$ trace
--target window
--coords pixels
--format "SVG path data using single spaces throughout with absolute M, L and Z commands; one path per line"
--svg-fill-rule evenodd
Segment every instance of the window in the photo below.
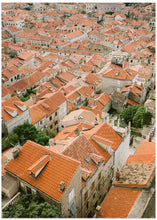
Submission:
M 93 195 L 93 200 L 95 197 L 95 192 Z
M 88 190 L 84 195 L 84 201 L 87 199 L 88 195 Z
M 103 197 L 100 195 L 99 198 L 99 200 Z
M 54 128 L 53 127 L 53 125 L 50 125 L 50 129 Z
M 52 116 L 50 116 L 49 120 L 51 121 L 52 120 Z
M 101 171 L 98 176 L 98 181 L 101 177 Z
M 95 186 L 95 182 L 93 182 L 91 188 L 91 190 L 93 190 Z
M 89 203 L 87 201 L 86 208 L 87 210 L 89 206 Z
M 57 112 L 55 112 L 55 116 L 57 116 Z
M 56 121 L 55 124 L 56 126 L 58 123 L 58 121 Z
M 74 190 L 73 188 L 69 194 L 69 203 L 73 200 L 74 196 Z
M 39 120 L 39 125 L 42 125 L 43 123 L 42 119 L 40 122 Z
M 13 82 L 13 78 L 11 78 L 11 82 Z

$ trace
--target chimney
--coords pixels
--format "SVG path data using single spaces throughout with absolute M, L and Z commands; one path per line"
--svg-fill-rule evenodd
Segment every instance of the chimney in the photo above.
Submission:
M 55 142 L 54 138 L 50 138 L 52 139 L 49 139 L 49 145 L 52 146 Z
M 119 181 L 120 177 L 120 174 L 119 169 L 117 169 L 116 174 L 116 181 Z
M 36 96 L 34 95 L 32 96 L 33 102 L 33 104 L 36 104 Z
M 95 217 L 98 218 L 101 216 L 101 206 L 97 206 L 96 208 L 96 212 Z
M 65 183 L 62 181 L 61 180 L 60 185 L 59 191 L 62 192 L 64 191 L 65 187 Z
M 97 114 L 97 122 L 99 122 L 99 114 Z
M 16 147 L 15 146 L 12 150 L 12 154 L 14 161 L 19 155 L 19 149 Z
M 153 141 L 152 140 L 152 136 L 153 136 L 151 132 L 149 135 L 149 142 Z

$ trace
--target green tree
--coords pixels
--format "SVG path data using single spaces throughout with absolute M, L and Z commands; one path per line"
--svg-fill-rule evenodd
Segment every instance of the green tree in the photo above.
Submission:
M 37 136 L 38 132 L 36 128 L 33 124 L 25 123 L 22 125 L 21 125 L 14 129 L 14 133 L 18 135 L 19 140 L 21 144 L 25 143 L 26 140 L 30 140 L 35 141 Z
M 2 216 L 4 218 L 61 218 L 62 216 L 61 212 L 59 208 L 44 201 L 41 197 L 37 196 L 33 196 L 30 194 L 23 194 L 14 205 L 7 206 L 3 211 Z
M 128 123 L 130 120 L 132 122 L 134 116 L 139 106 L 131 106 L 127 108 L 125 108 L 122 112 L 121 110 L 120 117 L 122 119 L 124 119 L 125 123 L 129 124 Z
M 127 125 L 130 120 L 131 122 L 133 127 L 140 128 L 144 125 L 149 125 L 151 121 L 152 115 L 151 113 L 147 112 L 146 113 L 146 109 L 143 105 L 139 106 L 141 105 L 137 106 L 132 106 L 125 109 L 120 113 L 120 117 Z
M 45 129 L 44 131 L 49 138 L 53 138 L 57 135 L 55 133 L 48 129 Z
M 48 145 L 49 141 L 49 137 L 43 132 L 39 132 L 38 134 L 37 132 L 36 141 L 37 143 L 43 145 L 43 146 Z
M 18 143 L 18 138 L 17 134 L 13 135 L 8 135 L 6 138 L 2 138 L 2 151 L 3 151 L 9 148 L 10 147 L 12 147 Z
M 145 125 L 149 125 L 151 122 L 152 114 L 150 112 L 146 112 L 145 114 L 144 112 L 143 124 Z
M 141 128 L 143 126 L 143 122 L 145 110 L 145 107 L 143 106 L 139 106 L 139 107 L 134 115 L 132 122 L 134 127 L 139 128 Z

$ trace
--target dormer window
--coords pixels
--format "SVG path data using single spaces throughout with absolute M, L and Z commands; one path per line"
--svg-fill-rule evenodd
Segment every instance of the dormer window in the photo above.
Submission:
M 40 159 L 35 162 L 32 166 L 28 168 L 29 174 L 30 172 L 30 176 L 36 179 L 44 169 L 51 159 L 50 155 L 43 155 Z
M 7 106 L 5 106 L 4 109 L 9 115 L 13 117 L 13 118 L 17 116 L 17 110 L 14 108 Z

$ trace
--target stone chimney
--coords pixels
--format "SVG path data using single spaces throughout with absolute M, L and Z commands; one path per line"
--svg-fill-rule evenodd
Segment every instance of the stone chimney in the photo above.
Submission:
M 49 145 L 52 146 L 55 142 L 54 138 L 50 138 L 52 139 L 49 139 Z
M 18 147 L 14 147 L 12 150 L 12 154 L 14 161 L 19 155 L 19 151 Z
M 96 212 L 94 217 L 96 218 L 100 218 L 101 214 L 101 206 L 97 206 L 96 208 Z
M 152 140 L 152 136 L 153 136 L 151 132 L 149 135 L 149 142 L 153 141 Z
M 32 96 L 33 102 L 33 104 L 36 104 L 36 96 L 34 95 Z
M 117 169 L 116 174 L 116 181 L 119 181 L 120 177 L 120 174 L 119 169 Z
M 60 185 L 59 191 L 62 192 L 64 191 L 65 187 L 65 183 L 62 181 L 61 180 Z

